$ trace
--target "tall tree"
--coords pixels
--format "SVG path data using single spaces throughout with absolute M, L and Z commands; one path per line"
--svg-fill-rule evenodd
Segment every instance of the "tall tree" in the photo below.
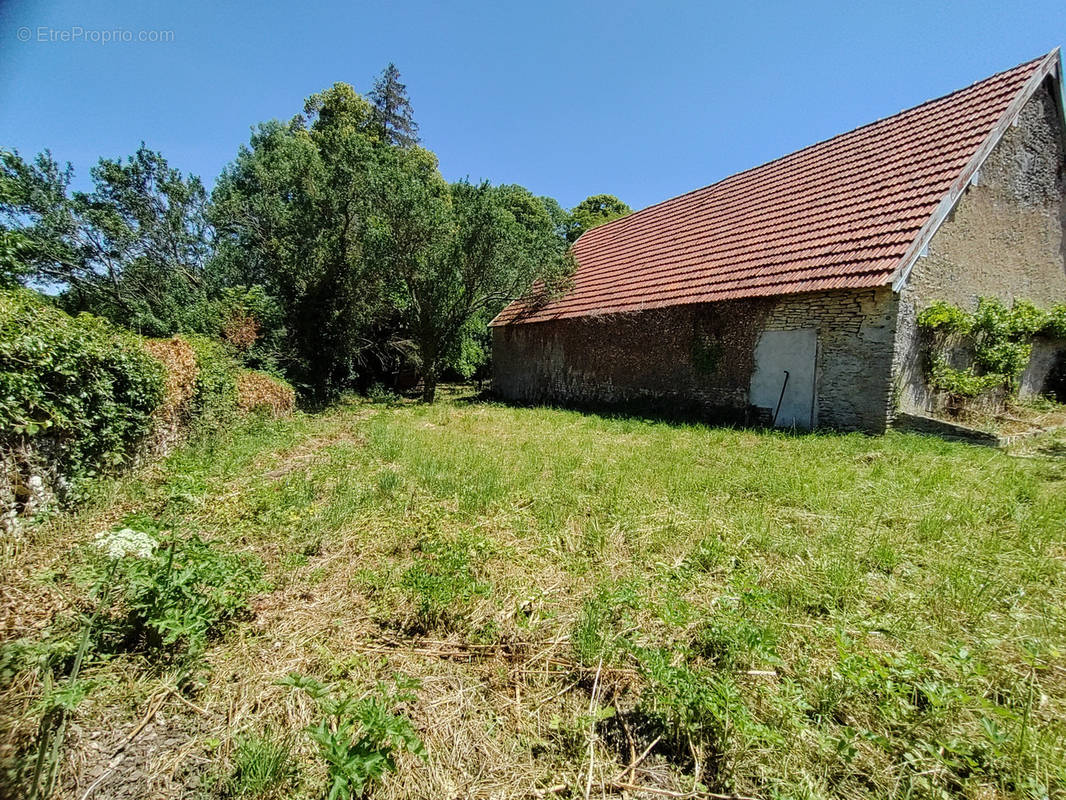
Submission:
M 442 367 L 454 360 L 473 322 L 487 323 L 486 315 L 499 310 L 507 302 L 533 290 L 548 294 L 560 289 L 570 271 L 570 262 L 545 203 L 521 187 L 465 183 L 445 184 L 437 171 L 435 156 L 417 148 L 399 152 L 382 168 L 377 185 L 380 216 L 375 220 L 373 241 L 376 255 L 399 282 L 404 324 L 416 345 L 423 379 L 423 401 L 433 402 Z
M 599 194 L 587 198 L 570 211 L 572 222 L 568 232 L 568 237 L 570 242 L 576 241 L 581 235 L 592 228 L 605 223 L 632 213 L 632 209 L 626 204 L 615 196 L 607 194 Z
M 390 62 L 377 79 L 368 95 L 374 109 L 375 119 L 383 139 L 392 144 L 409 149 L 419 142 L 417 123 L 413 120 L 413 111 L 407 93 L 406 85 L 400 81 L 400 73 L 394 63 Z
M 206 217 L 206 193 L 200 179 L 171 168 L 164 157 L 143 145 L 126 160 L 101 159 L 91 170 L 93 189 L 89 192 L 71 192 L 72 166 L 61 167 L 46 150 L 29 163 L 14 152 L 0 153 L 0 232 L 21 234 L 20 251 L 29 270 L 22 279 L 60 289 L 62 302 L 71 310 L 89 310 L 151 335 L 165 335 L 195 324 L 190 317 L 205 296 L 204 266 L 211 247 L 212 232 Z
M 307 100 L 302 114 L 286 124 L 275 121 L 261 125 L 222 174 L 213 193 L 213 215 L 218 231 L 217 271 L 231 284 L 263 284 L 280 303 L 286 331 L 287 371 L 315 401 L 326 401 L 352 382 L 373 355 L 378 330 L 387 314 L 386 275 L 369 263 L 364 254 L 367 225 L 371 209 L 368 200 L 372 168 L 383 146 L 377 134 L 373 108 L 347 84 L 339 83 Z

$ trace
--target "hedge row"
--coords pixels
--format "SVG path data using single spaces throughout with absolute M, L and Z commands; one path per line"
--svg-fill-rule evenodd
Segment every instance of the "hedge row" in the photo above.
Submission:
M 70 316 L 29 290 L 0 290 L 0 469 L 0 498 L 5 522 L 55 496 L 62 501 L 76 500 L 89 478 L 122 470 L 140 457 L 163 453 L 194 428 L 223 426 L 242 411 L 263 408 L 277 414 L 292 410 L 293 390 L 273 377 L 256 373 L 257 386 L 271 386 L 269 399 L 258 404 L 253 396 L 240 396 L 246 373 L 223 343 L 201 336 L 149 341 L 89 314 Z

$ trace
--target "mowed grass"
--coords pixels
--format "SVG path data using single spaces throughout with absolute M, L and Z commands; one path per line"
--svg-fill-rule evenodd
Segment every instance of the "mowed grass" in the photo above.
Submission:
M 90 509 L 43 525 L 6 568 L 14 597 L 43 597 L 11 631 L 44 631 L 78 592 L 70 574 L 80 543 L 137 512 L 260 558 L 271 589 L 254 599 L 254 614 L 208 648 L 208 671 L 182 685 L 166 714 L 183 747 L 144 755 L 145 794 L 220 796 L 320 796 L 324 773 L 303 733 L 314 709 L 276 681 L 293 671 L 367 691 L 396 672 L 422 680 L 417 700 L 404 708 L 427 745 L 428 759 L 401 755 L 398 772 L 375 790 L 378 797 L 899 797 L 1054 797 L 1066 794 L 1066 461 L 1054 441 L 1025 457 L 913 435 L 791 435 L 477 403 L 455 396 L 435 406 L 355 402 L 285 421 L 256 420 L 188 447 L 144 475 L 115 484 Z M 91 666 L 95 688 L 80 709 L 70 765 L 91 773 L 90 732 L 107 726 L 130 730 L 171 675 L 121 656 Z M 28 716 L 36 687 L 25 675 L 8 683 L 7 701 Z M 246 765 L 254 737 L 268 737 L 284 768 Z M 242 773 L 258 776 L 250 789 L 235 788 Z M 63 785 L 77 797 L 85 776 Z

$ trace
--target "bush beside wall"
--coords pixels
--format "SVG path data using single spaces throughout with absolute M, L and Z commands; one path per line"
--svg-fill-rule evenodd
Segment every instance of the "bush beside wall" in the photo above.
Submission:
M 202 428 L 216 428 L 232 422 L 238 412 L 237 373 L 241 367 L 224 343 L 201 335 L 190 335 L 185 338 L 194 352 L 199 370 L 195 380 L 192 407 L 195 424 Z
M 224 343 L 200 336 L 149 341 L 90 314 L 70 316 L 30 290 L 0 290 L 0 529 L 9 533 L 17 529 L 19 517 L 31 515 L 54 503 L 69 504 L 83 496 L 89 479 L 119 472 L 146 457 L 157 457 L 174 448 L 192 429 L 217 428 L 233 421 L 240 411 L 264 409 L 276 415 L 293 410 L 292 388 L 264 374 L 243 370 Z
M 77 497 L 86 479 L 123 468 L 135 459 L 140 446 L 152 428 L 153 413 L 163 400 L 165 383 L 164 367 L 150 355 L 141 338 L 88 314 L 71 317 L 27 290 L 0 291 L 0 456 L 5 476 L 0 494 L 5 524 L 20 513 L 34 510 L 54 497 L 64 502 Z

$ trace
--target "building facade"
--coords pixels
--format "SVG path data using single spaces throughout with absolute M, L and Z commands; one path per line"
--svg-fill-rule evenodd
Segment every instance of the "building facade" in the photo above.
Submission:
M 978 90 L 1010 72 L 861 130 L 781 160 L 703 190 L 647 210 L 651 219 L 609 223 L 586 234 L 574 248 L 578 267 L 572 294 L 527 314 L 518 302 L 493 321 L 494 391 L 512 401 L 569 405 L 640 407 L 730 421 L 879 432 L 890 426 L 897 411 L 928 412 L 936 400 L 926 386 L 916 314 L 936 299 L 971 308 L 981 296 L 1029 300 L 1043 307 L 1066 301 L 1066 142 L 1057 52 L 1022 67 L 993 103 Z M 937 150 L 936 131 L 903 124 L 907 114 L 944 115 L 937 102 L 989 121 L 947 156 Z M 807 162 L 837 163 L 858 150 L 856 170 L 815 188 L 799 211 L 811 215 L 814 224 L 803 230 L 785 205 L 814 178 Z M 863 153 L 876 153 L 877 138 L 903 139 L 887 185 L 863 174 Z M 671 251 L 682 261 L 697 245 L 673 246 L 676 241 L 705 242 L 700 261 L 690 272 L 670 276 Z M 1062 354 L 1037 347 L 1029 382 L 1037 390 L 1050 365 Z M 691 303 L 692 293 L 671 297 L 687 279 L 713 297 L 718 284 L 725 298 Z M 749 184 L 768 168 L 770 200 L 752 199 Z M 941 182 L 910 203 L 906 191 L 929 174 Z M 848 189 L 871 195 L 857 213 L 847 202 Z M 716 203 L 740 214 L 705 214 Z M 789 237 L 796 242 L 797 263 L 788 260 Z M 646 244 L 666 226 L 665 243 Z M 865 236 L 857 256 L 844 252 Z M 732 262 L 718 258 L 718 252 L 737 253 Z M 861 146 L 852 138 L 858 135 L 876 140 Z M 826 265 L 840 251 L 842 266 Z

